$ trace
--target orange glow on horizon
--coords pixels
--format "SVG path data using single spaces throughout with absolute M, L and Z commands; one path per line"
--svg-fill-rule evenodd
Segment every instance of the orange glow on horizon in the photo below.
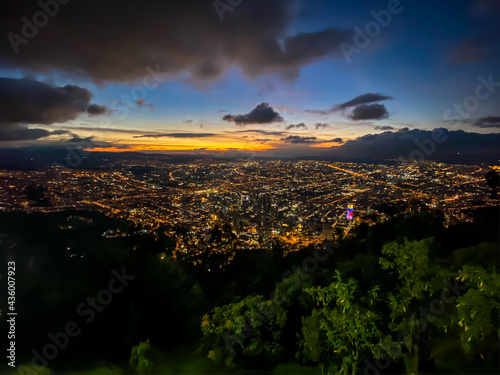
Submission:
M 195 151 L 203 153 L 203 152 L 212 151 L 224 152 L 233 151 L 264 151 L 274 149 L 274 147 L 263 145 L 259 147 L 246 147 L 242 148 L 236 147 L 204 147 L 194 148 L 191 146 L 176 146 L 154 145 L 140 145 L 136 146 L 124 148 L 114 147 L 97 147 L 89 149 L 85 149 L 85 151 L 104 152 L 130 152 L 137 151 L 135 152 L 146 151 L 180 151 L 195 152 Z
M 324 143 L 313 144 L 309 146 L 312 148 L 323 148 L 338 147 L 344 144 L 345 143 L 333 142 L 326 142 Z

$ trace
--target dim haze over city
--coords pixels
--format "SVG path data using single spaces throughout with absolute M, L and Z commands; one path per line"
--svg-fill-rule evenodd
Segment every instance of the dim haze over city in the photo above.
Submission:
M 185 1 L 7 0 L 0 4 L 0 303 L 0 346 L 6 351 L 0 374 L 167 374 L 248 373 L 341 374 L 496 373 L 500 371 L 499 221 L 500 147 L 500 1 L 355 0 L 197 0 Z

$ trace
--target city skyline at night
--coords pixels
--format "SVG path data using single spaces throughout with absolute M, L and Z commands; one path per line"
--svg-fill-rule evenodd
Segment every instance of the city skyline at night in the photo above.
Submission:
M 319 374 L 323 375 L 396 374 L 497 374 L 500 366 L 500 0 L 141 0 L 1 0 L 0 5 L 0 350 L 0 375 Z

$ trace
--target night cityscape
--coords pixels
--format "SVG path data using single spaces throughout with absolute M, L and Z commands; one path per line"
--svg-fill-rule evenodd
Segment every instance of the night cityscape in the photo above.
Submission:
M 498 205 L 498 198 L 492 195 L 485 176 L 492 166 L 449 164 L 431 162 L 387 165 L 358 163 L 333 163 L 310 161 L 251 161 L 239 160 L 222 162 L 200 161 L 187 164 L 162 165 L 151 155 L 143 165 L 122 165 L 118 171 L 112 167 L 109 171 L 78 170 L 70 171 L 55 167 L 44 171 L 2 171 L 0 175 L 1 190 L 0 205 L 2 211 L 16 211 L 48 213 L 75 209 L 101 212 L 113 218 L 127 220 L 148 230 L 154 230 L 161 226 L 189 228 L 189 245 L 181 242 L 176 246 L 188 252 L 209 237 L 215 225 L 229 225 L 238 245 L 235 249 L 271 248 L 273 238 L 282 241 L 289 252 L 311 244 L 317 244 L 325 240 L 338 240 L 347 236 L 350 230 L 363 223 L 370 225 L 387 220 L 392 212 L 407 213 L 428 210 L 438 210 L 443 213 L 446 226 L 472 220 L 472 209 Z M 350 221 L 346 216 L 347 204 L 355 204 L 355 214 Z M 42 191 L 30 193 L 35 187 L 45 187 Z
M 321 374 L 500 374 L 500 2 L 496 0 L 417 2 L 409 0 L 359 1 L 252 0 L 134 1 L 7 0 L 0 5 L 0 343 L 3 353 L 0 375 Z

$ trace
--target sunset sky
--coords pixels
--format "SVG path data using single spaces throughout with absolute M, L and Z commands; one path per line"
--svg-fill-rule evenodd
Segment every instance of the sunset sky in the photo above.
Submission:
M 451 147 L 479 150 L 496 144 L 500 127 L 499 1 L 489 0 L 465 1 L 274 1 L 269 0 L 217 1 L 63 1 L 48 0 L 43 7 L 35 1 L 9 1 L 0 18 L 2 40 L 0 48 L 0 149 L 36 146 L 57 147 L 85 139 L 93 150 L 136 151 L 150 150 L 174 152 L 235 154 L 260 151 L 262 155 L 315 155 L 331 152 L 362 152 L 365 141 L 392 140 L 429 138 L 431 129 L 444 128 L 450 132 Z M 360 44 L 359 29 L 365 34 L 365 46 Z

